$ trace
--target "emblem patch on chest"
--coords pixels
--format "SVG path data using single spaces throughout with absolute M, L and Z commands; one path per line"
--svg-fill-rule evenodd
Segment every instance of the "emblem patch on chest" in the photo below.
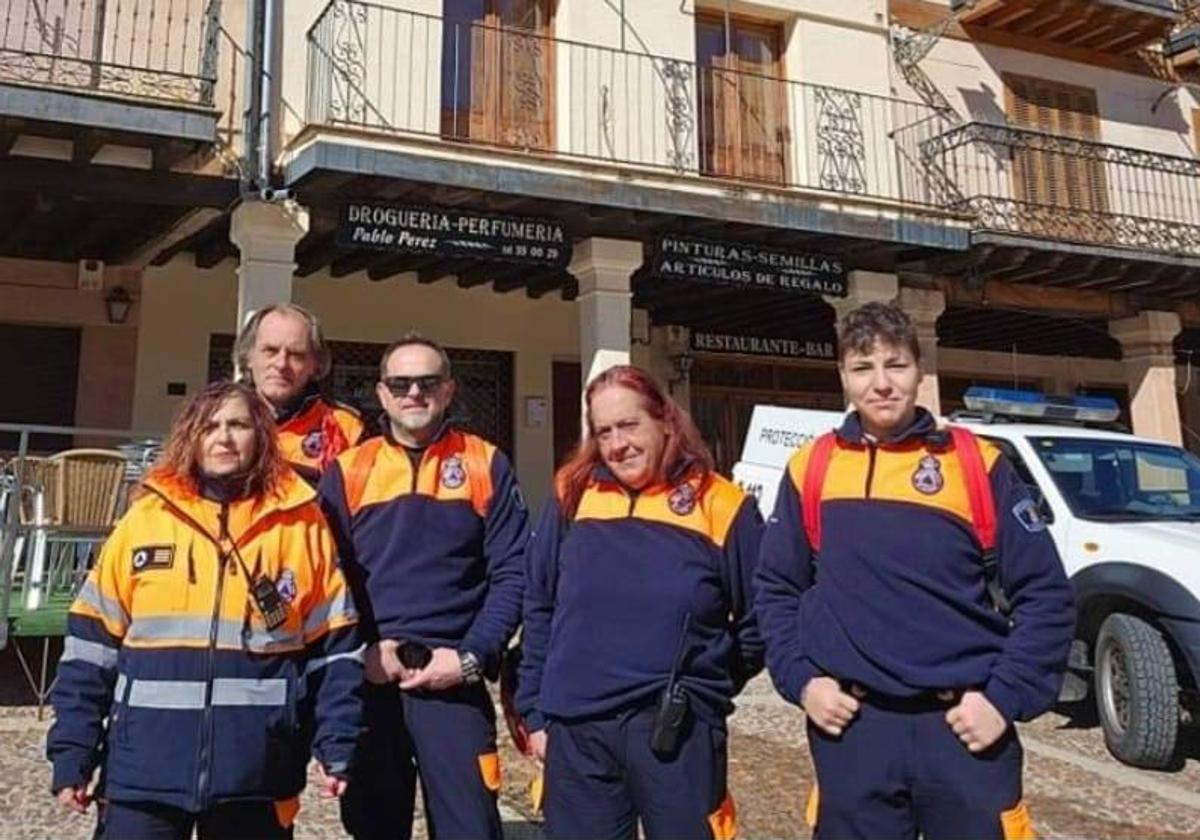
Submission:
M 451 490 L 460 488 L 466 481 L 467 477 L 466 470 L 461 458 L 455 454 L 442 463 L 440 479 L 443 487 Z
M 668 504 L 672 512 L 680 516 L 686 516 L 693 512 L 696 505 L 696 493 L 694 488 L 690 484 L 685 484 L 677 487 L 673 490 L 668 500 Z
M 135 573 L 150 569 L 168 569 L 173 566 L 174 546 L 168 545 L 159 545 L 157 546 L 143 546 L 134 549 L 132 553 L 132 568 Z
M 324 432 L 318 429 L 310 432 L 304 436 L 301 442 L 301 449 L 304 455 L 310 458 L 315 458 L 319 457 L 324 446 Z
M 298 592 L 298 588 L 293 570 L 287 569 L 282 572 L 275 584 L 276 590 L 283 601 L 290 604 L 294 601 Z
M 945 481 L 941 471 L 941 464 L 933 455 L 926 455 L 920 461 L 912 477 L 912 485 L 917 491 L 926 495 L 934 495 L 943 489 Z

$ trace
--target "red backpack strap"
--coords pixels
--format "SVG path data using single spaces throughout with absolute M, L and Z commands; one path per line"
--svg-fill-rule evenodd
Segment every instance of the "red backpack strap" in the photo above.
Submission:
M 1011 613 L 1012 607 L 1000 579 L 996 553 L 997 531 L 996 508 L 990 480 L 977 437 L 967 429 L 955 426 L 948 427 L 962 471 L 968 494 L 973 529 L 982 549 L 982 562 L 985 584 L 990 600 L 997 611 L 1006 616 Z
M 962 471 L 968 495 L 973 529 L 984 551 L 994 551 L 996 544 L 996 534 L 997 526 L 994 502 L 990 480 L 976 436 L 967 429 L 953 425 L 948 428 Z
M 825 479 L 836 444 L 836 435 L 831 431 L 816 438 L 813 442 L 805 468 L 801 499 L 803 524 L 811 548 L 814 553 L 819 552 L 822 538 L 820 509 Z

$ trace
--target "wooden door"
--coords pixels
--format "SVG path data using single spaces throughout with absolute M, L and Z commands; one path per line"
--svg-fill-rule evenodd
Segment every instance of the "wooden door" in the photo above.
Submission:
M 1107 179 L 1103 162 L 1066 144 L 1062 151 L 1042 148 L 1015 148 L 1013 155 L 1013 193 L 1018 205 L 1018 221 L 1022 229 L 1034 233 L 1085 241 L 1096 241 L 1109 238 L 1112 232 L 1107 216 L 1109 208 Z M 1098 142 L 1101 134 L 1095 90 L 1033 78 L 1005 75 L 1009 118 L 1016 127 L 1056 136 Z
M 553 147 L 552 106 L 553 72 L 553 44 L 551 40 L 552 0 L 452 0 L 446 4 L 446 21 L 443 39 L 443 134 L 454 137 L 522 149 L 547 150 Z
M 775 183 L 786 183 L 789 139 L 786 116 L 786 83 L 781 77 L 781 31 L 777 25 L 731 18 L 727 39 L 724 17 L 697 16 L 697 51 L 703 171 L 708 174 Z

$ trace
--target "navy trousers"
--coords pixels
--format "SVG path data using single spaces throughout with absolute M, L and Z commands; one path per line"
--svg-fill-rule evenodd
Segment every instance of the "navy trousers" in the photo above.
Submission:
M 366 731 L 357 748 L 353 779 L 341 801 L 341 818 L 346 831 L 359 840 L 407 840 L 411 837 L 416 786 L 419 779 L 425 806 L 429 837 L 435 840 L 501 840 L 502 834 L 497 802 L 500 781 L 494 709 L 485 685 L 463 686 L 443 692 L 401 692 L 395 685 L 383 686 L 366 683 L 364 697 Z
M 1029 829 L 1028 815 L 1022 802 L 1022 747 L 1012 726 L 989 750 L 972 755 L 944 720 L 951 703 L 932 698 L 902 701 L 870 696 L 861 701 L 859 714 L 838 739 L 826 735 L 810 723 L 807 731 L 819 786 L 808 810 L 818 840 L 842 840 L 846 838 L 871 838 L 875 840 L 914 840 L 920 835 L 925 840 L 986 840 L 1021 837 Z
M 635 840 L 640 819 L 646 840 L 670 840 L 732 837 L 732 801 L 727 794 L 726 729 L 694 718 L 677 755 L 671 760 L 660 759 L 648 748 L 654 715 L 652 707 L 610 717 L 580 721 L 554 721 L 549 725 L 545 775 L 545 811 L 547 835 L 554 840 Z
M 283 827 L 280 823 L 274 803 L 265 801 L 226 803 L 200 813 L 193 813 L 174 807 L 153 803 L 108 802 L 101 805 L 94 840 L 190 840 L 194 828 L 200 840 L 292 840 L 292 826 Z

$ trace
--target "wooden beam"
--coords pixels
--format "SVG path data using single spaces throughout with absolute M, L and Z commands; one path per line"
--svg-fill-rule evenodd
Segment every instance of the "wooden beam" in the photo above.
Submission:
M 961 306 L 975 308 L 1011 309 L 1100 318 L 1116 318 L 1130 313 L 1132 308 L 1126 296 L 1106 292 L 1072 289 L 1050 286 L 1009 283 L 994 280 L 986 282 L 981 290 L 971 291 L 948 279 L 943 279 L 940 284 L 946 297 L 947 306 Z
M 96 129 L 87 129 L 76 135 L 72 140 L 72 164 L 89 164 L 101 147 L 112 141 L 107 132 Z
M 296 277 L 307 277 L 327 266 L 337 257 L 340 252 L 335 240 L 335 235 L 331 230 L 308 241 L 312 233 L 303 240 L 298 248 L 296 258 L 297 262 Z
M 215 207 L 223 210 L 232 206 L 238 195 L 238 181 L 232 178 L 184 173 L 168 173 L 105 165 L 81 165 L 64 162 L 10 157 L 0 160 L 0 193 L 37 191 L 47 196 L 87 201 L 140 203 L 153 206 L 198 207 Z
M 461 259 L 437 262 L 430 266 L 418 270 L 418 284 L 431 284 L 449 277 L 455 276 L 460 272 L 477 264 L 476 260 Z
M 185 159 L 196 152 L 197 148 L 195 144 L 189 142 L 172 140 L 154 146 L 151 151 L 152 157 L 152 166 L 154 170 L 163 171 L 171 170 Z
M 547 275 L 532 281 L 526 287 L 526 296 L 532 299 L 539 299 L 550 292 L 564 287 L 571 277 L 565 270 L 554 275 Z
M 238 256 L 238 250 L 227 236 L 215 235 L 196 250 L 194 256 L 194 262 L 197 268 L 204 269 L 211 269 L 227 258 Z
M 329 268 L 330 277 L 339 278 L 344 277 L 362 270 L 380 258 L 380 252 L 366 249 L 344 254 L 334 259 Z
M 434 262 L 436 258 L 412 254 L 401 254 L 382 259 L 369 266 L 367 270 L 368 278 L 373 281 L 381 281 L 400 274 L 414 272 L 429 265 Z
M 203 230 L 222 216 L 221 212 L 214 208 L 199 208 L 186 213 L 164 232 L 119 258 L 120 264 L 140 269 L 152 264 L 162 264 L 157 262 L 158 258 Z
M 1159 69 L 1140 55 L 1127 53 L 1113 54 L 1090 49 L 1070 47 L 1052 40 L 1011 31 L 998 30 L 973 22 L 977 13 L 1005 5 L 1006 1 L 980 3 L 964 23 L 952 24 L 944 36 L 956 40 L 974 41 L 1017 50 L 1062 58 L 1067 60 L 1152 78 L 1160 78 Z M 927 0 L 888 0 L 890 22 L 921 31 L 937 24 L 951 12 L 948 5 Z

